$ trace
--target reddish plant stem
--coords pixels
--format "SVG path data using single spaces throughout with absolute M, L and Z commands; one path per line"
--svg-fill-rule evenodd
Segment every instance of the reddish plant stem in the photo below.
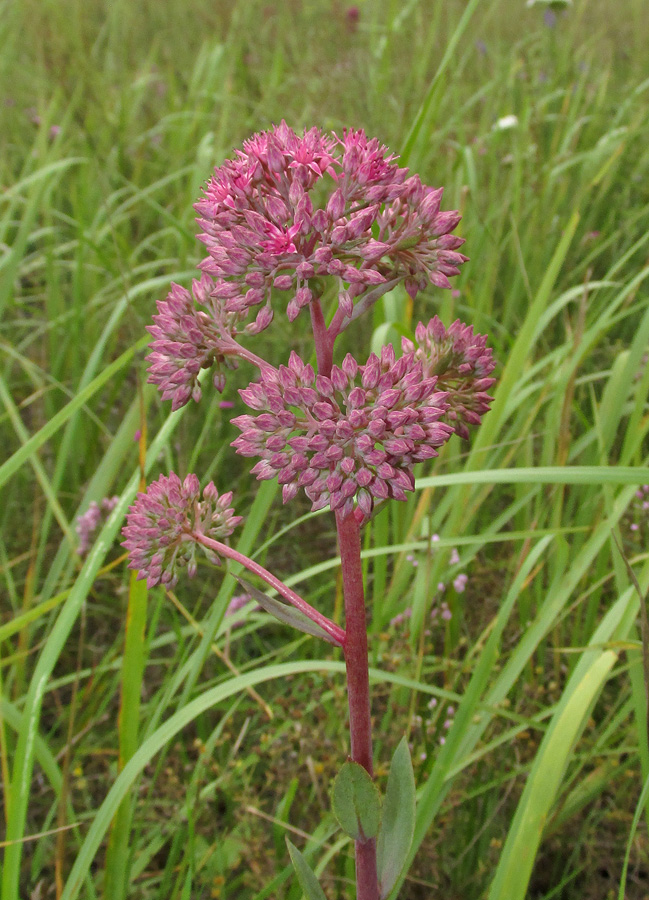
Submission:
M 333 341 L 328 333 L 320 301 L 317 298 L 311 301 L 310 306 L 311 319 L 315 342 L 318 373 L 327 377 L 330 375 L 333 362 Z
M 273 368 L 269 363 L 246 348 L 242 346 L 232 339 L 228 338 L 223 340 L 223 346 L 219 348 L 225 356 L 236 356 L 247 361 L 258 368 L 262 372 Z
M 259 577 L 274 589 L 292 605 L 307 616 L 318 625 L 340 646 L 344 646 L 345 636 L 345 631 L 313 607 L 270 572 L 254 561 L 225 544 L 208 537 L 200 532 L 192 532 L 191 538 L 197 542 L 221 556 L 234 560 Z
M 365 768 L 373 778 L 372 741 L 367 630 L 361 558 L 360 527 L 353 513 L 344 518 L 337 512 L 336 521 L 341 557 L 345 610 L 345 634 L 344 651 L 346 664 L 351 744 L 351 758 Z M 376 843 L 374 839 L 364 842 L 356 841 L 356 866 L 357 900 L 378 900 L 379 896 L 376 856 Z
M 344 519 L 336 512 L 337 532 L 340 546 L 345 608 L 345 634 L 343 646 L 345 656 L 350 720 L 351 757 L 373 777 L 373 772 L 368 650 L 361 556 L 360 525 L 353 513 Z M 355 842 L 357 900 L 379 900 L 379 894 L 375 838 L 365 842 Z M 319 300 L 313 300 L 310 307 L 319 374 L 330 376 L 333 363 L 333 349 L 338 330 L 338 323 L 328 332 Z

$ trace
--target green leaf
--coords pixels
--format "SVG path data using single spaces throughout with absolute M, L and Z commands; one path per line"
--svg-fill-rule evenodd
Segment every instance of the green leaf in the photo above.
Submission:
M 338 644 L 328 633 L 303 613 L 281 599 L 272 598 L 252 585 L 248 580 L 239 575 L 233 573 L 235 578 L 244 590 L 248 594 L 267 612 L 282 622 L 300 631 L 322 639 L 338 647 Z
M 618 656 L 612 651 L 598 652 L 593 649 L 585 652 L 567 684 L 552 720 L 536 755 L 525 787 L 512 822 L 490 890 L 489 900 L 521 900 L 528 895 L 529 883 L 537 851 L 542 839 L 545 826 L 559 797 L 565 773 L 573 753 L 573 749 L 585 726 L 592 707 L 608 678 Z
M 377 835 L 381 819 L 381 800 L 379 792 L 371 777 L 361 765 L 347 760 L 336 777 L 332 792 L 332 803 L 333 811 L 343 831 L 356 841 L 366 841 Z
M 287 838 L 286 841 L 292 863 L 301 887 L 308 900 L 326 900 L 326 897 L 315 876 L 302 854 Z
M 381 899 L 387 897 L 395 884 L 405 864 L 413 839 L 415 823 L 415 781 L 408 743 L 404 735 L 397 747 L 391 762 L 383 810 L 383 819 L 378 837 L 377 852 L 377 860 L 380 894 Z

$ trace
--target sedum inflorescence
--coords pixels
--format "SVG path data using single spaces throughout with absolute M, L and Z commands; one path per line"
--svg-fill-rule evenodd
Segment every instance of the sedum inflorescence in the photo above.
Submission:
M 260 458 L 253 471 L 261 480 L 278 477 L 286 503 L 303 488 L 314 510 L 328 506 L 344 516 L 356 511 L 359 522 L 367 520 L 378 500 L 405 499 L 405 492 L 414 489 L 413 465 L 434 456 L 454 432 L 465 438 L 489 407 L 490 376 L 495 364 L 485 337 L 456 321 L 447 330 L 436 316 L 426 325 L 418 323 L 414 340 L 403 339 L 399 359 L 390 345 L 360 364 L 349 353 L 339 366 L 333 365 L 333 344 L 340 333 L 384 293 L 401 281 L 412 298 L 428 284 L 448 287 L 466 257 L 457 251 L 464 240 L 452 234 L 460 215 L 453 211 L 440 211 L 442 190 L 424 186 L 418 176 L 395 164 L 394 157 L 375 139 L 368 139 L 362 131 L 346 130 L 341 138 L 312 128 L 300 136 L 284 124 L 252 136 L 234 158 L 216 169 L 196 207 L 207 257 L 198 264 L 204 274 L 193 282 L 192 292 L 174 284 L 149 329 L 154 338 L 149 357 L 149 378 L 176 410 L 203 393 L 198 378 L 202 369 L 212 369 L 214 387 L 222 391 L 226 382 L 227 369 L 246 359 L 259 369 L 259 380 L 240 392 L 243 402 L 258 415 L 248 414 L 232 420 L 242 433 L 232 444 L 241 455 Z M 320 360 L 317 374 L 293 352 L 286 365 L 274 366 L 249 351 L 241 341 L 271 325 L 275 307 L 281 297 L 290 321 L 309 306 Z M 337 282 L 337 306 L 328 327 L 324 325 L 320 300 L 328 280 Z M 148 571 L 170 579 L 169 558 L 182 563 L 189 550 L 165 557 L 167 562 Z M 128 534 L 132 565 L 139 568 L 134 528 Z M 158 482 L 156 496 L 167 486 Z
M 368 658 L 360 532 L 379 502 L 404 499 L 414 488 L 414 465 L 433 458 L 454 433 L 465 439 L 489 408 L 495 362 L 485 338 L 457 320 L 447 329 L 437 317 L 416 326 L 412 339 L 403 338 L 399 356 L 391 344 L 360 362 L 350 354 L 334 364 L 335 339 L 385 293 L 401 283 L 412 299 L 428 285 L 445 288 L 467 258 L 457 251 L 464 241 L 452 233 L 461 218 L 457 212 L 440 210 L 442 190 L 429 187 L 396 163 L 385 147 L 362 131 L 348 130 L 340 137 L 313 128 L 299 135 L 284 123 L 249 139 L 234 158 L 216 169 L 196 207 L 207 255 L 199 264 L 202 274 L 189 291 L 175 284 L 149 327 L 152 337 L 148 378 L 177 409 L 201 397 L 201 370 L 212 370 L 213 386 L 223 392 L 228 371 L 244 360 L 258 369 L 257 379 L 238 393 L 250 411 L 231 420 L 241 433 L 232 443 L 238 454 L 258 460 L 251 471 L 260 479 L 278 478 L 286 504 L 303 489 L 314 510 L 329 508 L 335 515 L 340 548 L 346 628 L 329 619 L 258 563 L 224 543 L 240 520 L 231 506 L 231 492 L 220 496 L 212 482 L 201 493 L 198 477 L 161 476 L 132 504 L 124 534 L 131 565 L 151 585 L 174 586 L 180 569 L 196 574 L 198 547 L 213 563 L 229 557 L 263 580 L 283 599 L 281 603 L 242 581 L 247 592 L 282 621 L 343 648 L 346 664 L 352 762 L 370 782 L 371 808 L 380 809 L 373 774 Z M 309 309 L 318 371 L 292 351 L 284 364 L 275 365 L 246 347 L 247 339 L 269 327 L 280 304 L 290 322 Z M 353 824 L 357 800 L 341 801 L 338 789 L 338 819 L 356 843 L 357 900 L 377 900 L 388 895 L 399 872 L 379 877 L 376 842 L 379 820 L 358 831 Z M 358 770 L 348 770 L 341 783 L 358 784 Z M 414 808 L 414 781 L 408 803 Z

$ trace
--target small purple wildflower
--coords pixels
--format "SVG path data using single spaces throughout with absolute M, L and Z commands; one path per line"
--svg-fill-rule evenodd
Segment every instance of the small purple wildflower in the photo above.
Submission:
M 349 32 L 354 33 L 357 29 L 360 18 L 360 11 L 359 7 L 354 5 L 347 8 L 345 16 Z
M 245 624 L 245 619 L 241 618 L 231 621 L 234 616 L 242 609 L 252 602 L 252 598 L 246 594 L 240 594 L 232 597 L 226 610 L 225 615 L 227 627 L 231 629 L 235 629 Z M 261 608 L 258 604 L 253 606 L 253 611 L 261 610 Z
M 94 534 L 101 523 L 105 520 L 115 507 L 119 500 L 119 496 L 103 499 L 100 504 L 94 501 L 91 502 L 86 512 L 77 518 L 75 529 L 79 539 L 79 544 L 77 548 L 77 553 L 81 556 L 85 556 L 90 548 Z
M 382 348 L 381 357 L 371 354 L 366 364 L 360 366 L 349 353 L 340 367 L 333 366 L 330 377 L 315 374 L 293 351 L 288 366 L 264 371 L 260 381 L 239 392 L 245 403 L 260 415 L 242 415 L 231 421 L 243 432 L 232 444 L 241 455 L 262 458 L 251 470 L 262 480 L 276 477 L 283 486 L 283 502 L 293 499 L 302 487 L 316 510 L 329 506 L 346 517 L 354 510 L 354 498 L 364 518 L 370 515 L 376 500 L 406 499 L 406 491 L 414 490 L 413 464 L 438 456 L 437 449 L 450 438 L 454 428 L 440 420 L 447 411 L 446 394 L 437 390 L 437 377 L 426 375 L 421 361 L 411 352 L 396 360 L 392 345 Z
M 391 619 L 389 624 L 393 627 L 401 624 L 411 618 L 412 614 L 412 607 L 407 607 L 403 612 L 397 615 Z
M 635 519 L 629 526 L 630 530 L 635 533 L 639 531 L 642 523 L 646 520 L 647 513 L 649 510 L 649 485 L 644 485 L 635 492 L 636 502 L 632 505 L 635 512 Z
M 177 570 L 186 566 L 190 578 L 197 572 L 195 534 L 200 533 L 214 539 L 228 537 L 242 520 L 229 506 L 232 499 L 232 491 L 219 496 L 212 481 L 204 488 L 202 501 L 198 478 L 191 473 L 183 481 L 173 472 L 168 476 L 162 476 L 148 486 L 146 492 L 139 493 L 127 516 L 127 524 L 122 533 L 126 539 L 122 544 L 129 552 L 129 568 L 138 570 L 140 579 L 146 577 L 148 588 L 160 583 L 173 587 L 177 581 Z M 206 553 L 211 562 L 220 564 L 216 554 Z
M 459 564 L 460 560 L 459 554 L 457 548 L 453 548 L 450 555 L 449 564 L 454 565 Z
M 246 594 L 240 594 L 232 597 L 226 610 L 225 616 L 228 617 L 233 615 L 251 602 L 251 597 Z
M 468 580 L 468 577 L 465 573 L 460 574 L 454 579 L 453 584 L 454 588 L 457 593 L 462 593 L 465 591 Z

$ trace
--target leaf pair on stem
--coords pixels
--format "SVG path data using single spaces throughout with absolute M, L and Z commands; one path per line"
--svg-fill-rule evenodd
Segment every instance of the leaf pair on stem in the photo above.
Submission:
M 398 745 L 391 762 L 385 797 L 381 798 L 378 788 L 363 767 L 350 760 L 345 763 L 335 779 L 332 794 L 332 809 L 342 830 L 351 838 L 361 842 L 377 840 L 377 861 L 380 899 L 386 900 L 404 868 L 413 839 L 415 822 L 415 781 L 408 745 L 405 736 Z M 307 900 L 326 900 L 325 895 L 315 875 L 298 849 L 287 839 L 288 848 L 297 877 Z

